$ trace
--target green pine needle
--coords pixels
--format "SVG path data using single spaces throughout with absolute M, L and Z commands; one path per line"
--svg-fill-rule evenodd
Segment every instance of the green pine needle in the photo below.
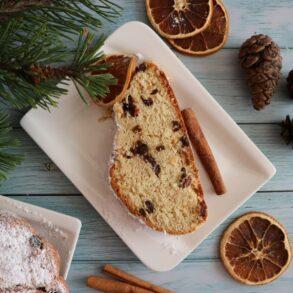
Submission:
M 104 56 L 101 52 L 101 48 L 105 39 L 102 35 L 98 40 L 94 40 L 94 35 L 90 33 L 85 34 L 87 35 L 81 34 L 80 36 L 73 61 L 70 66 L 73 72 L 79 73 L 71 76 L 70 77 L 76 86 L 79 93 L 84 100 L 87 100 L 82 94 L 79 88 L 79 85 L 85 89 L 93 99 L 99 99 L 103 97 L 107 94 L 109 90 L 109 86 L 117 83 L 116 79 L 114 79 L 112 75 L 105 73 L 105 71 L 109 65 L 107 64 L 101 64 L 100 61 L 103 60 Z M 93 72 L 99 72 L 99 74 L 92 75 Z
M 45 25 L 38 27 L 28 27 L 24 24 L 16 20 L 13 20 L 0 26 L 0 101 L 5 104 L 9 104 L 19 109 L 24 108 L 29 106 L 33 107 L 38 104 L 46 107 L 56 104 L 56 98 L 65 93 L 64 89 L 59 88 L 57 84 L 59 80 L 51 81 L 45 84 L 34 84 L 32 81 L 31 67 L 35 64 L 50 64 L 65 61 L 71 53 L 61 42 L 56 35 L 49 30 Z
M 109 0 L 33 0 L 29 1 L 25 0 L 20 0 L 16 1 L 15 5 L 11 6 L 11 0 L 0 0 L 0 23 L 8 21 L 12 18 L 16 18 L 21 19 L 22 22 L 31 24 L 37 26 L 45 22 L 53 32 L 61 31 L 70 33 L 79 32 L 81 27 L 89 27 L 93 29 L 101 28 L 102 24 L 102 20 L 112 21 L 119 16 L 122 10 L 120 6 Z
M 109 74 L 105 74 L 108 64 L 99 64 L 104 57 L 101 51 L 104 38 L 95 39 L 93 34 L 80 31 L 84 26 L 95 30 L 101 26 L 104 20 L 112 21 L 120 15 L 121 9 L 118 5 L 108 0 L 14 0 L 0 0 L 0 102 L 18 109 L 25 109 L 38 106 L 48 109 L 52 106 L 56 106 L 61 95 L 67 94 L 66 84 L 71 80 L 75 85 L 82 99 L 86 101 L 81 88 L 85 89 L 93 99 L 98 99 L 106 95 L 109 90 L 109 86 L 115 84 L 116 80 Z M 7 178 L 7 173 L 22 161 L 22 156 L 11 153 L 8 149 L 17 145 L 18 141 L 9 136 L 10 129 L 7 114 L 0 111 L 0 181 Z M 75 42 L 76 36 L 80 36 L 75 49 L 71 42 Z
M 9 104 L 19 109 L 38 106 L 48 109 L 52 106 L 56 106 L 60 96 L 67 93 L 66 88 L 62 87 L 60 83 L 66 83 L 71 79 L 77 87 L 82 99 L 86 100 L 78 86 L 83 87 L 94 99 L 98 99 L 104 96 L 108 93 L 108 87 L 116 82 L 110 74 L 103 74 L 107 67 L 107 64 L 97 64 L 102 60 L 104 56 L 100 51 L 104 41 L 104 36 L 94 41 L 94 34 L 81 31 L 76 49 L 72 50 L 61 44 L 45 25 L 25 33 L 26 28 L 15 20 L 0 27 L 0 33 L 3 36 L 0 39 L 0 101 L 5 104 Z M 17 32 L 22 31 L 23 35 L 18 37 Z M 101 74 L 91 75 L 95 71 Z M 33 70 L 37 67 L 40 72 Z M 40 80 L 35 83 L 34 80 Z
M 7 179 L 8 175 L 8 171 L 9 172 L 15 168 L 16 166 L 20 164 L 23 159 L 23 156 L 11 153 L 12 152 L 7 149 L 13 148 L 19 145 L 19 141 L 15 139 L 11 138 L 10 133 L 11 129 L 9 126 L 9 117 L 6 113 L 2 112 L 0 112 L 0 181 Z

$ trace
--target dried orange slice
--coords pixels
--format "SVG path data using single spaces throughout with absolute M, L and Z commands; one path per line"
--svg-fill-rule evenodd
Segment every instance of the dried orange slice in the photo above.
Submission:
M 109 93 L 104 97 L 96 101 L 98 105 L 105 106 L 112 106 L 115 102 L 120 101 L 123 97 L 125 93 L 128 88 L 133 73 L 136 67 L 136 57 L 132 56 L 120 55 L 110 55 L 105 58 L 101 63 L 109 63 L 110 65 L 108 69 L 102 72 L 104 74 L 109 73 L 113 75 L 117 80 L 117 84 L 109 86 Z M 92 75 L 97 74 L 101 72 L 93 72 Z
M 291 248 L 289 242 L 287 233 L 281 224 L 272 217 L 266 214 L 258 212 L 253 212 L 244 215 L 231 224 L 225 232 L 222 238 L 220 246 L 221 259 L 229 273 L 237 280 L 248 285 L 261 285 L 271 282 L 280 276 L 287 268 L 291 260 Z
M 201 55 L 208 55 L 218 51 L 223 47 L 227 40 L 229 31 L 229 19 L 228 14 L 224 5 L 220 0 L 213 0 L 213 15 L 210 23 L 206 29 L 199 33 L 191 37 L 182 39 L 169 39 L 169 41 L 173 46 L 173 47 L 179 51 L 187 54 L 200 56 Z
M 206 28 L 211 21 L 212 13 L 212 0 L 146 0 L 146 7 L 148 18 L 155 29 L 163 36 L 170 39 L 177 38 L 186 38 L 198 33 Z

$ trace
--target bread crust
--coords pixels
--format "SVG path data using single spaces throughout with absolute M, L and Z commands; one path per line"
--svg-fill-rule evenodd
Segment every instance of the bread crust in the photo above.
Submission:
M 179 231 L 172 229 L 162 229 L 151 222 L 147 217 L 143 217 L 137 210 L 133 204 L 129 201 L 127 197 L 119 187 L 118 183 L 119 179 L 115 177 L 115 170 L 118 166 L 119 162 L 117 162 L 116 157 L 115 150 L 113 153 L 111 162 L 113 162 L 110 166 L 109 172 L 110 182 L 112 188 L 116 194 L 119 199 L 123 202 L 128 209 L 130 213 L 144 222 L 148 226 L 157 231 L 161 232 L 165 232 L 169 234 L 176 235 L 180 235 L 190 233 L 196 230 L 200 225 L 206 221 L 208 215 L 207 212 L 207 206 L 205 202 L 204 197 L 203 190 L 199 180 L 199 176 L 197 168 L 196 168 L 194 156 L 190 145 L 184 149 L 190 161 L 190 166 L 194 172 L 198 175 L 194 180 L 198 179 L 198 189 L 194 191 L 198 197 L 198 204 L 196 212 L 194 213 L 198 215 L 198 221 L 197 225 L 184 230 Z M 169 98 L 176 111 L 178 120 L 180 120 L 182 126 L 187 138 L 187 131 L 177 100 L 166 76 L 164 72 L 157 67 L 154 63 L 149 62 L 145 62 L 144 64 L 148 69 L 152 68 L 158 71 L 160 79 L 162 83 L 167 90 Z

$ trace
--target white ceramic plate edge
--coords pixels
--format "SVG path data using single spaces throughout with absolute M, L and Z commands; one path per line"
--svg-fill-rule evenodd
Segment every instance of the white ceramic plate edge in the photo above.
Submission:
M 74 238 L 73 236 L 70 249 L 66 263 L 62 263 L 65 269 L 62 275 L 63 275 L 64 279 L 68 279 L 67 278 L 74 254 L 79 236 L 82 225 L 81 221 L 77 218 L 35 205 L 20 201 L 1 195 L 0 196 L 0 203 L 4 204 L 4 209 L 8 210 L 19 216 L 30 221 L 29 215 L 27 215 L 22 211 L 33 213 L 37 213 L 43 215 L 47 219 L 51 221 L 55 226 L 59 226 L 62 232 L 62 228 L 58 223 L 62 222 L 63 224 L 65 219 L 68 223 L 67 225 L 69 229 L 69 225 L 72 230 L 71 232 L 74 233 Z M 3 208 L 3 204 L 0 208 Z M 62 258 L 60 254 L 61 260 Z
M 167 267 L 163 265 L 150 263 L 147 260 L 136 254 L 134 247 L 124 239 L 116 229 L 113 230 L 122 238 L 144 264 L 150 268 L 157 271 L 166 271 L 172 269 L 177 265 L 192 251 L 213 231 L 232 213 L 237 209 L 247 200 L 262 186 L 270 179 L 272 178 L 276 171 L 275 167 L 272 164 L 265 156 L 255 145 L 238 125 L 233 120 L 218 103 L 206 90 L 177 57 L 174 53 L 170 51 L 168 47 L 149 27 L 142 23 L 134 21 L 134 22 L 127 23 L 115 31 L 115 34 L 126 27 L 136 26 L 152 34 L 155 39 L 160 40 L 162 46 L 168 49 L 173 58 L 172 62 L 176 62 L 178 67 L 186 73 L 192 79 L 205 95 L 209 97 L 209 102 L 211 102 L 218 115 L 223 116 L 227 119 L 226 124 L 229 122 L 231 128 L 231 132 L 236 131 L 234 137 L 238 137 L 240 136 L 243 141 L 252 152 L 251 156 L 258 157 L 261 162 L 261 166 L 264 173 L 264 182 L 247 195 L 232 208 L 230 210 L 228 214 L 224 217 L 206 233 L 202 238 L 195 246 L 190 248 L 188 252 L 178 261 L 171 266 L 171 265 Z M 50 147 L 46 144 L 42 138 L 43 134 L 41 130 L 31 120 L 28 112 L 21 121 L 22 127 L 33 137 L 36 142 L 47 154 L 50 153 Z M 90 202 L 94 205 L 91 196 L 86 196 Z M 57 164 L 64 173 L 65 173 L 61 165 Z M 107 47 L 107 41 L 111 41 L 111 35 L 106 42 Z M 51 159 L 54 160 L 50 154 Z

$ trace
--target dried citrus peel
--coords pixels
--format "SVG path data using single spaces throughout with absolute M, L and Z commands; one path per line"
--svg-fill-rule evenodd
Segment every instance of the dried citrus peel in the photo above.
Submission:
M 271 282 L 280 276 L 286 270 L 290 263 L 292 257 L 291 253 L 291 249 L 287 233 L 281 224 L 272 217 L 264 213 L 254 212 L 243 215 L 232 223 L 225 232 L 221 240 L 220 249 L 221 258 L 226 269 L 231 274 L 233 278 L 247 285 L 262 285 Z
M 117 80 L 117 84 L 109 86 L 109 93 L 104 97 L 95 102 L 99 105 L 109 107 L 113 105 L 116 102 L 120 101 L 123 97 L 128 88 L 130 82 L 132 77 L 133 72 L 134 72 L 136 67 L 137 61 L 135 56 L 119 55 L 109 55 L 101 62 L 105 63 L 109 63 L 109 68 L 105 71 L 103 71 L 103 74 L 108 73 L 112 74 Z M 100 72 L 94 72 L 92 74 L 97 74 Z
M 227 11 L 223 3 L 219 0 L 213 0 L 213 15 L 210 24 L 202 31 L 191 37 L 180 39 L 169 39 L 170 44 L 176 49 L 181 52 L 187 54 L 191 55 L 202 56 L 209 55 L 216 52 L 222 48 L 226 42 L 228 38 L 229 28 L 229 19 Z
M 212 15 L 212 0 L 146 0 L 146 10 L 149 19 L 154 28 L 164 37 L 172 39 L 175 38 L 184 38 L 192 36 L 204 30 L 210 23 Z

